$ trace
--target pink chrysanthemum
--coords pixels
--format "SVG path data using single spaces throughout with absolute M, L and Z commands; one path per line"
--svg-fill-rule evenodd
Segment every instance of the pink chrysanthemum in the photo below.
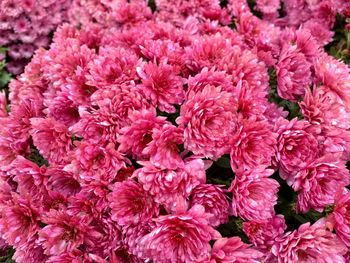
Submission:
M 144 158 L 149 157 L 149 155 L 145 153 L 145 149 L 148 145 L 153 139 L 153 129 L 162 127 L 167 122 L 165 117 L 157 116 L 155 110 L 143 110 L 133 112 L 129 117 L 131 122 L 129 126 L 123 127 L 120 131 L 121 135 L 118 139 L 119 144 L 118 150 L 129 155 L 138 160 Z
M 271 250 L 273 254 L 277 257 L 278 262 L 282 263 L 299 262 L 305 262 L 336 263 L 345 262 L 343 255 L 347 252 L 347 248 L 337 236 L 326 229 L 322 222 L 318 222 L 311 226 L 310 223 L 306 223 L 300 226 L 299 229 L 288 233 L 282 238 L 277 239 Z
M 229 152 L 229 140 L 236 128 L 236 122 L 237 114 L 235 108 L 235 102 L 231 93 L 224 91 L 219 87 L 208 86 L 198 93 L 191 92 L 187 101 L 181 106 L 180 115 L 176 121 L 181 127 L 184 127 L 184 142 L 185 148 L 200 156 L 216 159 L 224 154 Z
M 133 181 L 125 181 L 123 182 L 119 182 L 114 185 L 113 192 L 109 195 L 110 206 L 112 210 L 112 214 L 111 218 L 119 223 L 118 224 L 123 226 L 134 225 L 143 222 L 148 222 L 152 217 L 157 217 L 159 213 L 159 209 L 158 205 L 154 202 L 153 198 L 143 189 L 141 185 Z
M 242 242 L 239 237 L 232 237 L 230 238 L 219 238 L 214 244 L 211 253 L 210 261 L 207 263 L 224 263 L 228 262 L 247 263 L 255 263 L 262 262 L 259 260 L 263 257 L 263 253 L 257 250 Z
M 303 53 L 295 46 L 289 45 L 285 45 L 282 49 L 279 61 L 276 65 L 276 72 L 278 87 L 277 91 L 279 96 L 283 98 L 288 100 L 295 101 L 303 97 L 305 93 L 305 89 L 309 87 L 311 83 L 311 65 L 306 59 Z
M 293 180 L 295 182 L 289 181 L 290 184 L 293 183 L 293 189 L 299 192 L 298 194 L 297 209 L 304 213 L 311 209 L 321 212 L 328 205 L 334 203 L 334 197 L 339 187 L 350 185 L 350 174 L 345 165 L 345 162 L 341 161 L 335 156 L 327 155 L 317 159 L 306 167 L 295 174 Z
M 71 137 L 66 126 L 50 118 L 45 119 L 43 118 L 33 118 L 29 121 L 31 121 L 32 128 L 30 132 L 32 136 L 33 142 L 43 157 L 53 164 L 61 163 L 65 161 L 66 153 L 72 150 Z
M 162 127 L 153 129 L 152 136 L 152 140 L 146 147 L 143 152 L 150 156 L 150 161 L 157 166 L 162 167 L 169 169 L 175 169 L 179 167 L 183 166 L 183 161 L 179 153 L 178 145 L 183 144 L 183 131 L 179 128 L 170 124 L 164 124 Z
M 166 206 L 167 209 L 171 211 L 181 211 L 187 208 L 187 200 L 192 191 L 196 186 L 205 182 L 205 177 L 204 162 L 200 159 L 184 160 L 184 166 L 174 170 L 170 170 L 155 166 L 155 165 L 149 162 L 140 162 L 144 167 L 136 170 L 133 175 L 138 178 L 138 180 L 145 190 L 154 196 L 155 201 Z
M 183 87 L 184 81 L 178 74 L 175 67 L 168 64 L 166 60 L 159 63 L 154 63 L 150 62 L 142 66 L 137 68 L 138 74 L 142 80 L 141 89 L 147 99 L 149 99 L 153 105 L 163 111 L 170 113 L 175 113 L 176 109 L 175 109 L 174 105 L 179 105 L 184 99 L 185 92 Z
M 229 203 L 225 194 L 223 190 L 219 187 L 215 185 L 207 184 L 202 184 L 195 187 L 192 192 L 190 198 L 191 202 L 191 206 L 197 205 L 202 205 L 205 209 L 206 212 L 212 215 L 212 217 L 208 219 L 209 223 L 214 227 L 216 227 L 227 222 L 229 213 Z
M 252 169 L 260 165 L 265 165 L 267 166 L 271 164 L 271 159 L 275 152 L 274 147 L 276 143 L 276 134 L 272 132 L 272 128 L 267 121 L 261 121 L 254 118 L 244 119 L 239 123 L 236 133 L 233 136 L 231 140 L 231 150 L 230 154 L 231 160 L 231 167 L 234 171 L 240 168 Z
M 238 216 L 246 220 L 263 220 L 268 219 L 275 215 L 274 207 L 277 203 L 277 194 L 279 186 L 278 182 L 273 179 L 267 177 L 273 173 L 273 170 L 264 169 L 263 167 L 250 171 L 237 171 L 236 176 L 229 189 L 233 193 L 232 206 L 232 211 L 233 215 Z
M 343 188 L 340 188 L 336 195 L 335 200 L 335 205 L 331 214 L 327 218 L 327 226 L 329 226 L 336 231 L 336 235 L 350 248 L 350 192 L 346 189 L 343 193 Z
M 276 149 L 276 160 L 278 161 L 281 168 L 280 174 L 283 179 L 287 180 L 290 176 L 308 165 L 308 163 L 312 161 L 317 157 L 319 150 L 317 135 L 320 131 L 317 126 L 313 126 L 306 121 L 300 121 L 296 118 L 290 121 L 280 118 L 275 125 L 275 131 L 278 135 Z
M 282 237 L 287 226 L 286 227 L 285 221 L 283 215 L 278 215 L 266 220 L 256 220 L 250 221 L 243 223 L 243 232 L 247 235 L 249 239 L 255 246 L 264 251 L 269 251 L 272 246 L 277 238 Z
M 175 215 L 170 215 L 162 216 L 155 220 L 156 225 L 155 229 L 140 240 L 140 244 L 143 248 L 143 252 L 148 257 L 159 263 L 166 262 L 174 263 L 179 261 L 187 263 L 195 262 L 208 257 L 210 252 L 210 248 L 209 241 L 216 238 L 220 237 L 220 234 L 208 225 L 207 219 L 209 215 L 205 213 L 204 207 L 197 205 L 186 212 Z

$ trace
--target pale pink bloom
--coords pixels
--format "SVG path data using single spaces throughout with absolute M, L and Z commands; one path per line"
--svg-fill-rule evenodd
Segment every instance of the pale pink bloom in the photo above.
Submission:
M 227 222 L 229 213 L 229 203 L 227 197 L 224 192 L 224 190 L 219 187 L 215 185 L 209 184 L 200 184 L 194 188 L 191 194 L 190 199 L 191 206 L 197 205 L 202 205 L 205 209 L 206 212 L 212 215 L 207 221 L 214 227 L 216 227 Z
M 338 127 L 344 129 L 350 128 L 350 111 L 336 93 L 329 88 L 324 86 L 316 88 L 315 86 L 313 90 L 307 89 L 306 90 L 305 96 L 303 101 L 299 103 L 302 113 L 306 120 L 313 124 L 319 125 L 320 124 L 325 124 Z
M 271 159 L 275 152 L 274 146 L 276 145 L 276 133 L 272 132 L 272 128 L 268 122 L 259 120 L 255 117 L 248 119 L 244 119 L 239 122 L 237 129 L 235 133 L 231 139 L 231 150 L 230 154 L 231 162 L 231 167 L 234 171 L 240 168 L 251 169 L 256 167 L 260 165 L 264 165 L 269 166 L 271 163 Z
M 347 130 L 339 128 L 333 126 L 329 126 L 323 125 L 322 128 L 322 137 L 320 137 L 320 141 L 322 145 L 322 153 L 323 155 L 330 154 L 334 154 L 337 156 L 341 155 L 340 158 L 341 159 L 345 161 L 349 160 L 350 154 L 350 130 Z
M 314 66 L 315 68 L 315 73 L 318 81 L 322 82 L 325 86 L 329 88 L 338 95 L 340 99 L 344 102 L 345 107 L 348 109 L 350 108 L 350 70 L 349 66 L 324 53 L 316 61 Z
M 278 215 L 266 220 L 254 220 L 243 223 L 243 232 L 247 235 L 249 239 L 255 246 L 264 251 L 269 251 L 272 246 L 277 238 L 282 237 L 287 226 L 286 227 L 285 221 L 283 215 Z
M 113 187 L 113 192 L 109 196 L 110 206 L 112 210 L 111 215 L 112 220 L 116 221 L 120 225 L 124 226 L 135 225 L 142 222 L 146 222 L 159 215 L 159 206 L 155 203 L 153 199 L 142 187 L 142 185 L 132 181 L 117 182 Z
M 184 161 L 183 167 L 179 167 L 175 170 L 170 170 L 155 166 L 155 165 L 150 162 L 141 162 L 139 163 L 145 167 L 135 170 L 134 175 L 146 191 L 154 197 L 155 201 L 165 206 L 168 211 L 181 211 L 187 208 L 188 204 L 188 198 L 193 190 L 197 185 L 205 183 L 205 178 L 204 162 L 200 159 L 189 159 Z
M 106 46 L 100 48 L 97 56 L 89 63 L 88 68 L 88 72 L 86 76 L 87 84 L 99 88 L 106 88 L 112 85 L 119 84 L 129 80 L 133 80 L 137 78 L 135 68 L 139 63 L 137 55 L 132 50 L 121 47 Z
M 126 26 L 131 26 L 133 25 L 152 18 L 152 12 L 148 5 L 147 6 L 147 2 L 140 0 L 136 1 L 129 2 L 125 1 L 121 1 L 113 6 L 113 17 L 115 21 Z
M 282 49 L 278 63 L 276 65 L 277 87 L 278 95 L 284 99 L 294 101 L 298 100 L 304 96 L 305 90 L 307 88 L 311 85 L 311 65 L 306 59 L 304 55 L 298 48 L 296 45 L 285 45 Z
M 306 223 L 300 226 L 299 229 L 292 232 L 288 232 L 284 237 L 276 239 L 276 241 L 272 248 L 272 253 L 276 256 L 279 263 L 302 262 L 311 263 L 315 262 L 326 263 L 345 263 L 345 260 L 343 256 L 348 251 L 346 247 L 336 235 L 326 229 L 323 223 L 319 221 L 310 227 L 310 223 Z
M 321 132 L 319 127 L 313 126 L 306 121 L 300 121 L 296 118 L 290 121 L 280 118 L 276 122 L 274 131 L 278 134 L 276 149 L 276 160 L 279 164 L 281 169 L 280 176 L 287 181 L 289 177 L 305 167 L 316 158 L 319 152 L 319 147 L 317 138 L 317 134 Z
M 222 90 L 221 87 L 216 87 L 208 85 L 203 89 L 197 93 L 191 92 L 188 96 L 188 100 L 181 106 L 180 115 L 176 120 L 179 125 L 184 128 L 184 142 L 185 148 L 200 156 L 216 159 L 224 154 L 229 152 L 229 140 L 236 128 L 236 120 L 237 116 L 234 98 L 231 93 Z
M 153 129 L 160 128 L 167 123 L 166 117 L 156 116 L 156 110 L 153 109 L 149 110 L 134 111 L 129 117 L 130 119 L 130 126 L 124 126 L 120 131 L 120 135 L 118 138 L 119 145 L 118 150 L 138 160 L 149 157 L 149 155 L 145 153 L 145 149 L 153 139 Z
M 298 191 L 297 210 L 306 213 L 310 208 L 320 212 L 328 205 L 333 204 L 334 202 L 335 195 L 339 187 L 350 185 L 350 174 L 345 165 L 345 162 L 338 159 L 336 155 L 326 155 L 317 159 L 306 167 L 295 174 L 294 179 L 293 177 L 294 182 L 288 181 L 289 184 L 293 183 L 293 190 Z
M 33 237 L 24 244 L 16 247 L 15 252 L 12 258 L 15 262 L 22 263 L 43 263 L 47 262 L 48 256 L 44 254 L 44 250 L 42 246 L 39 244 L 37 244 L 37 236 Z
M 30 120 L 32 128 L 30 131 L 34 144 L 37 148 L 42 156 L 52 164 L 64 163 L 66 158 L 66 154 L 72 149 L 71 136 L 68 132 L 67 127 L 63 124 L 59 123 L 53 119 L 49 118 L 33 118 Z
M 341 186 L 335 197 L 335 204 L 332 212 L 327 218 L 327 224 L 331 229 L 331 230 L 335 229 L 337 236 L 350 248 L 350 192 L 347 190 L 343 190 Z
M 197 204 L 188 211 L 179 214 L 162 216 L 156 219 L 155 220 L 156 226 L 153 231 L 146 235 L 140 240 L 140 244 L 146 257 L 150 258 L 156 262 L 162 263 L 169 262 L 173 263 L 178 262 L 191 263 L 208 257 L 210 253 L 210 248 L 209 241 L 220 237 L 220 234 L 209 225 L 208 224 L 207 219 L 209 215 L 205 213 L 205 208 Z
M 256 263 L 260 262 L 261 258 L 263 257 L 263 253 L 255 249 L 250 247 L 250 245 L 243 243 L 239 237 L 232 237 L 228 238 L 219 238 L 214 244 L 211 252 L 210 263 L 227 263 L 231 262 L 242 263 Z
M 275 215 L 274 207 L 277 203 L 277 194 L 279 186 L 278 182 L 273 179 L 267 177 L 273 173 L 273 170 L 265 169 L 262 167 L 249 171 L 236 171 L 236 177 L 228 190 L 233 193 L 232 204 L 232 213 L 234 216 L 238 216 L 246 220 L 263 220 L 271 218 Z
M 180 151 L 177 146 L 183 144 L 183 130 L 177 127 L 170 124 L 165 124 L 159 128 L 154 128 L 152 132 L 152 141 L 148 143 L 146 147 L 143 152 L 144 153 L 150 156 L 150 161 L 157 166 L 162 167 L 169 169 L 175 169 L 183 165 L 183 161 L 180 155 Z
M 307 21 L 302 25 L 302 28 L 307 30 L 311 33 L 313 37 L 317 42 L 320 46 L 324 46 L 330 43 L 333 39 L 334 33 L 331 29 L 324 25 L 320 23 L 321 22 L 317 19 L 311 19 Z
M 283 109 L 285 108 L 281 107 L 280 107 L 274 103 L 268 103 L 266 108 L 264 112 L 264 115 L 270 124 L 274 125 L 277 120 L 281 117 L 285 118 L 288 116 L 289 112 Z
M 150 62 L 142 65 L 142 66 L 137 68 L 137 72 L 141 79 L 142 83 L 140 88 L 145 95 L 146 98 L 151 101 L 153 105 L 163 111 L 170 113 L 175 113 L 176 110 L 174 106 L 181 104 L 184 99 L 185 92 L 183 87 L 184 83 L 184 79 L 178 75 L 178 73 L 175 67 L 168 64 L 166 60 L 158 63 L 154 62 L 155 63 Z
M 15 246 L 24 245 L 31 240 L 30 239 L 36 235 L 38 230 L 40 229 L 39 224 L 39 211 L 34 205 L 29 196 L 23 195 L 21 196 L 15 193 L 12 193 L 12 197 L 10 201 L 1 203 L 0 224 L 0 229 L 2 238 L 10 245 Z
M 42 245 L 47 255 L 59 255 L 66 252 L 72 252 L 84 243 L 88 244 L 101 235 L 89 224 L 92 221 L 86 217 L 71 216 L 65 211 L 60 211 L 52 210 L 44 215 L 43 216 L 42 220 L 46 225 L 39 232 L 39 236 L 38 243 Z
M 260 11 L 264 14 L 264 17 L 270 18 L 278 16 L 278 9 L 280 9 L 280 0 L 257 0 L 256 3 L 256 9 Z

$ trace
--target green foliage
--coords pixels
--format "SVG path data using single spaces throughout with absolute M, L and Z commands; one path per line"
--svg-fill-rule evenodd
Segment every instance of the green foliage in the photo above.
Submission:
M 3 250 L 0 256 L 0 262 L 3 263 L 15 263 L 14 259 L 13 261 L 12 259 L 13 253 L 14 255 L 15 250 L 11 248 L 8 249 L 4 251 Z
M 7 87 L 7 85 L 11 79 L 11 75 L 7 72 L 5 68 L 6 64 L 7 63 L 3 60 L 1 61 L 0 62 L 0 90 L 1 90 Z M 0 48 L 0 54 L 4 54 L 7 50 L 7 48 L 1 47 Z
M 35 163 L 40 167 L 44 165 L 47 166 L 49 165 L 47 160 L 39 153 L 38 149 L 34 146 L 32 146 L 30 150 L 31 151 L 28 159 Z

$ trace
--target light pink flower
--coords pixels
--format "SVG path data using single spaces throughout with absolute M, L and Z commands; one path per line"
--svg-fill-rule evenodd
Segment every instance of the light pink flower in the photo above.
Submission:
M 205 182 L 205 177 L 204 162 L 200 159 L 189 159 L 184 161 L 184 167 L 179 167 L 175 170 L 170 170 L 155 166 L 155 165 L 150 162 L 141 162 L 139 163 L 145 167 L 135 170 L 134 175 L 146 191 L 153 196 L 156 202 L 165 205 L 166 208 L 171 211 L 182 211 L 187 208 L 188 203 L 187 200 L 193 190 L 196 186 Z
M 208 257 L 210 252 L 210 248 L 209 241 L 216 238 L 220 237 L 220 234 L 208 225 L 207 219 L 209 215 L 205 213 L 204 207 L 197 205 L 186 212 L 175 215 L 170 215 L 162 216 L 155 220 L 156 225 L 155 229 L 140 240 L 140 245 L 143 249 L 143 253 L 148 257 L 159 263 L 166 262 L 174 263 L 179 261 L 189 263 Z
M 298 191 L 297 210 L 306 213 L 310 208 L 321 212 L 328 205 L 334 203 L 335 195 L 339 187 L 350 185 L 350 174 L 343 161 L 339 160 L 336 155 L 326 155 L 317 159 L 306 167 L 295 174 L 293 180 L 287 183 L 292 184 L 294 190 Z
M 249 171 L 236 171 L 236 177 L 233 181 L 229 189 L 233 193 L 232 204 L 232 212 L 234 216 L 238 216 L 246 220 L 263 220 L 271 218 L 275 215 L 274 207 L 277 203 L 277 194 L 279 186 L 278 182 L 273 179 L 267 177 L 271 175 L 273 171 L 262 167 Z
M 190 198 L 191 202 L 191 206 L 197 205 L 202 205 L 205 209 L 206 212 L 212 215 L 212 217 L 208 219 L 209 223 L 214 227 L 216 227 L 227 222 L 229 213 L 229 203 L 223 189 L 215 185 L 209 184 L 200 184 L 194 188 L 191 194 Z
M 277 87 L 278 95 L 284 99 L 287 99 L 292 101 L 296 101 L 303 97 L 305 92 L 305 89 L 309 87 L 311 83 L 311 65 L 306 59 L 303 53 L 298 49 L 296 45 L 285 45 L 282 49 L 278 63 L 276 65 Z
M 283 215 L 278 215 L 266 220 L 254 220 L 243 223 L 243 232 L 247 235 L 249 239 L 255 246 L 264 251 L 269 251 L 272 246 L 277 238 L 282 237 L 287 226 L 286 227 L 285 221 Z
M 326 229 L 324 225 L 318 222 L 311 226 L 310 223 L 306 223 L 300 226 L 299 229 L 292 232 L 289 232 L 282 238 L 277 239 L 271 250 L 273 254 L 277 257 L 278 262 L 282 263 L 297 262 L 303 262 L 338 263 L 345 262 L 343 255 L 347 252 L 347 248 L 336 235 Z
M 230 154 L 231 160 L 231 167 L 234 171 L 240 168 L 252 169 L 260 165 L 265 165 L 267 166 L 271 164 L 271 159 L 275 152 L 276 138 L 277 137 L 276 133 L 272 132 L 272 128 L 268 122 L 259 120 L 253 117 L 249 119 L 244 119 L 240 121 L 236 131 L 231 140 L 231 150 Z
M 185 148 L 200 156 L 216 159 L 224 154 L 229 152 L 229 140 L 236 128 L 236 111 L 234 98 L 231 93 L 224 91 L 219 87 L 215 87 L 207 85 L 204 89 L 197 93 L 191 92 L 188 97 L 188 100 L 181 106 L 180 115 L 176 121 L 180 126 L 184 128 L 184 142 Z
M 111 215 L 112 220 L 116 221 L 120 225 L 124 226 L 135 225 L 142 222 L 146 222 L 150 220 L 154 217 L 157 217 L 159 213 L 159 206 L 155 203 L 153 199 L 142 187 L 142 185 L 137 183 L 133 181 L 125 181 L 114 184 L 113 192 L 109 196 L 110 206 L 112 210 Z
M 232 237 L 228 238 L 220 238 L 214 243 L 209 263 L 226 263 L 230 262 L 245 263 L 256 263 L 261 262 L 260 260 L 264 254 L 259 251 L 242 242 L 239 237 Z

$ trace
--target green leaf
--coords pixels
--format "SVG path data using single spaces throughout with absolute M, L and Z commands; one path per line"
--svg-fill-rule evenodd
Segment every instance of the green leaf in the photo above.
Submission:
M 227 168 L 231 169 L 230 162 L 230 157 L 226 155 L 224 156 L 223 156 L 216 161 L 215 163 L 219 166 L 223 168 Z

